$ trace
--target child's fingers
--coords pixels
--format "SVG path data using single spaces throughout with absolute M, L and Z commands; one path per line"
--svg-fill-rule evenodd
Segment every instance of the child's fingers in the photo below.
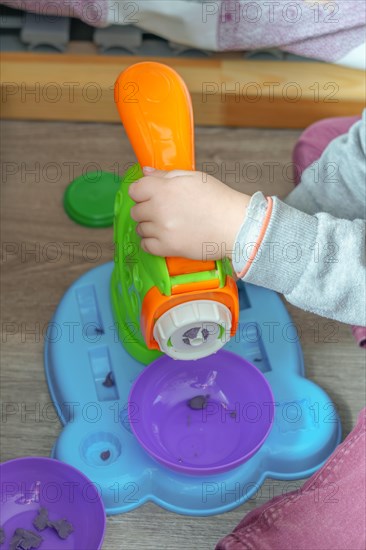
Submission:
M 129 186 L 128 192 L 130 197 L 136 202 L 141 202 L 149 200 L 153 195 L 153 189 L 151 184 L 151 180 L 146 182 L 147 178 L 143 178 L 136 181 Z
M 142 202 L 137 204 L 132 207 L 130 212 L 132 219 L 139 223 L 142 222 L 146 222 L 151 220 L 151 208 L 150 201 L 145 201 L 147 202 Z
M 173 170 L 171 171 L 166 173 L 166 178 L 169 179 L 181 176 L 191 176 L 195 174 L 196 173 L 192 171 L 178 170 Z
M 155 236 L 154 233 L 154 229 L 155 225 L 151 222 L 142 222 L 138 224 L 136 228 L 136 232 L 143 238 L 151 238 Z
M 144 251 L 154 255 L 163 255 L 160 244 L 159 240 L 155 238 L 147 238 L 141 240 L 141 246 Z

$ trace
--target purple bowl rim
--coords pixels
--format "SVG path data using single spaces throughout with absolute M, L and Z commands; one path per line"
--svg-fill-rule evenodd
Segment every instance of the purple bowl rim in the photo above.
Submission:
M 60 460 L 49 457 L 37 456 L 25 456 L 23 457 L 19 457 L 0 463 L 0 470 L 7 465 L 15 464 L 19 462 L 46 462 L 49 464 L 56 464 L 61 465 L 65 470 L 69 469 L 75 472 L 78 476 L 82 478 L 86 481 L 94 486 L 94 484 L 85 474 L 75 467 L 67 463 Z M 106 514 L 104 504 L 101 496 L 95 488 L 95 491 L 98 497 L 95 502 L 97 502 L 99 506 L 101 512 L 100 516 L 103 516 L 102 524 L 102 528 L 101 539 L 98 543 L 98 546 L 96 550 L 101 550 L 104 541 L 106 528 Z
M 239 355 L 227 350 L 220 349 L 213 355 L 224 354 L 230 355 L 246 363 L 256 370 L 262 378 L 270 394 L 271 400 L 271 414 L 272 422 L 270 422 L 265 434 L 258 444 L 244 457 L 235 460 L 222 466 L 200 468 L 192 467 L 188 468 L 172 462 L 161 457 L 147 447 L 140 438 L 134 428 L 134 422 L 130 422 L 129 413 L 129 409 L 130 397 L 139 381 L 147 370 L 151 368 L 155 363 L 169 357 L 165 355 L 157 358 L 143 369 L 132 384 L 128 397 L 128 405 L 127 412 L 130 425 L 133 433 L 139 443 L 148 455 L 152 457 L 161 464 L 165 465 L 171 470 L 179 471 L 179 472 L 192 475 L 212 475 L 229 471 L 249 460 L 260 448 L 264 443 L 270 432 L 273 426 L 275 404 L 272 389 L 265 375 L 252 363 Z M 173 361 L 175 359 L 169 358 Z

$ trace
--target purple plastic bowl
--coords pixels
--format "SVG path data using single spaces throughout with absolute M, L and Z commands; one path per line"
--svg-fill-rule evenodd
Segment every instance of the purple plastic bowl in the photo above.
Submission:
M 101 550 L 103 541 L 106 521 L 104 508 L 98 492 L 92 482 L 78 470 L 60 461 L 42 457 L 26 457 L 9 461 L 0 465 L 1 502 L 0 507 L 1 526 L 4 530 L 6 538 L 3 548 L 8 548 L 15 529 L 22 528 L 36 532 L 44 539 L 38 550 Z M 66 519 L 73 525 L 74 531 L 64 540 L 58 537 L 57 532 L 49 527 L 39 533 L 32 524 L 41 506 L 47 508 L 50 520 Z
M 128 412 L 131 429 L 142 446 L 152 457 L 169 468 L 189 474 L 206 475 L 227 471 L 247 461 L 263 444 L 272 426 L 274 405 L 272 392 L 266 379 L 256 367 L 239 356 L 227 351 L 219 351 L 214 355 L 194 361 L 178 361 L 166 356 L 161 357 L 144 369 L 135 382 L 130 392 Z M 191 408 L 198 405 L 204 408 Z

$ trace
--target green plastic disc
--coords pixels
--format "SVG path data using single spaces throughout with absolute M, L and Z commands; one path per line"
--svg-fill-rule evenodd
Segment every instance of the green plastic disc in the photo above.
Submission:
M 114 215 L 114 203 L 116 194 L 120 186 L 120 178 L 116 174 L 98 171 L 85 174 L 72 181 L 67 188 L 64 195 L 64 208 L 69 217 L 78 223 L 85 226 L 92 227 L 108 227 L 113 225 Z

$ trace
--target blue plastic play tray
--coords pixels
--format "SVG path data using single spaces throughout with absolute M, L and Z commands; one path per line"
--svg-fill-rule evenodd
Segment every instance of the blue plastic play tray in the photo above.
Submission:
M 240 309 L 240 322 L 237 333 L 225 347 L 231 351 L 246 358 L 262 371 L 270 383 L 275 401 L 274 423 L 271 432 L 260 450 L 244 464 L 228 472 L 213 476 L 199 477 L 174 472 L 160 465 L 143 450 L 132 433 L 127 417 L 127 403 L 131 384 L 145 367 L 131 357 L 119 341 L 110 301 L 110 282 L 113 266 L 112 262 L 90 270 L 77 280 L 64 295 L 50 324 L 45 350 L 45 369 L 50 392 L 64 426 L 53 448 L 52 456 L 78 468 L 95 484 L 101 493 L 108 514 L 126 512 L 150 500 L 173 512 L 201 516 L 221 513 L 234 508 L 252 496 L 267 477 L 285 480 L 292 480 L 308 476 L 318 469 L 340 442 L 341 432 L 339 418 L 329 397 L 321 388 L 304 377 L 302 352 L 295 327 L 278 295 L 271 291 L 239 282 Z M 253 402 L 245 404 L 248 417 L 266 413 L 257 409 L 253 394 Z M 109 387 L 103 384 L 110 371 L 115 383 Z

